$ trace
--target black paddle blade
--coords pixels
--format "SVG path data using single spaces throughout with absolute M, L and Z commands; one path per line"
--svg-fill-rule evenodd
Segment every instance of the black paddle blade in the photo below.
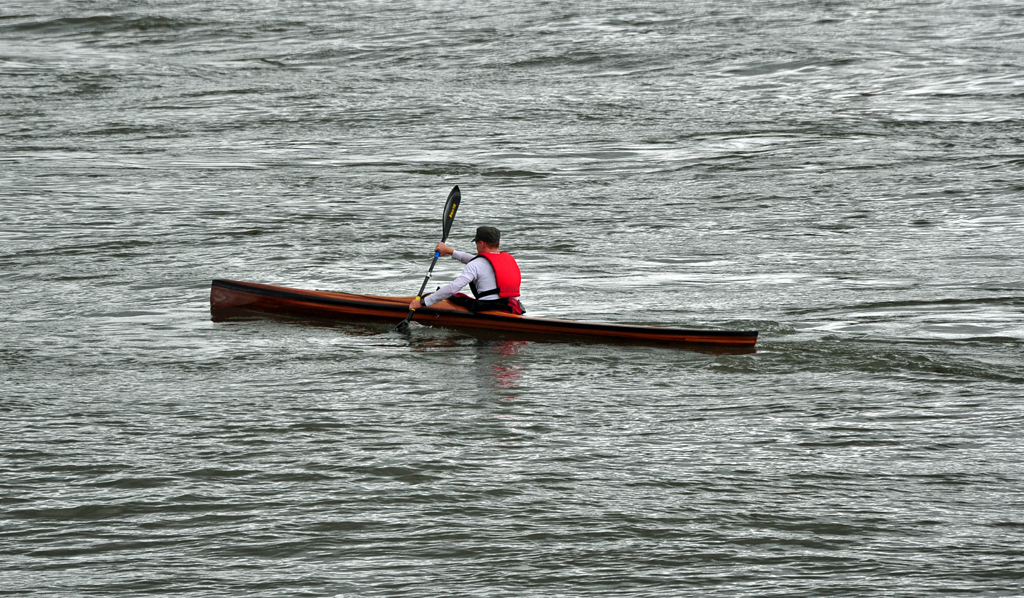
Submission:
M 448 196 L 443 215 L 442 242 L 446 241 L 453 223 L 455 215 L 461 201 L 461 193 L 457 184 L 451 191 Z

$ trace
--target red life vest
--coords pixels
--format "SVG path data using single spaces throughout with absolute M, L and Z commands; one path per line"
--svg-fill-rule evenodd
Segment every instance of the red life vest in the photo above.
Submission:
M 497 290 L 500 298 L 520 297 L 521 273 L 517 263 L 511 255 L 505 252 L 498 253 L 482 253 L 473 259 L 485 258 L 491 265 L 494 271 L 498 289 L 478 290 L 473 282 L 469 285 L 477 298 L 491 294 Z

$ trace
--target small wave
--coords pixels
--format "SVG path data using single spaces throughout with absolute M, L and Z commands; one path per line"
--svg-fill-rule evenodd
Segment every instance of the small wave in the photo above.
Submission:
M 762 337 L 766 334 L 777 335 L 791 335 L 799 332 L 792 324 L 768 320 L 730 320 L 721 323 L 718 327 L 739 330 L 757 330 Z
M 753 77 L 783 73 L 795 73 L 808 72 L 848 65 L 855 62 L 851 59 L 841 59 L 829 61 L 798 61 L 778 63 L 769 63 L 753 66 L 729 69 L 722 71 L 726 75 L 742 77 Z
M 201 21 L 161 16 L 142 16 L 96 15 L 85 17 L 69 17 L 19 22 L 0 27 L 0 31 L 34 33 L 47 33 L 59 35 L 68 35 L 113 33 L 132 31 L 174 30 L 186 29 L 202 23 Z
M 496 168 L 498 169 L 492 169 L 481 172 L 481 176 L 488 177 L 517 178 L 544 178 L 548 176 L 548 174 L 522 170 Z
M 828 308 L 790 309 L 785 312 L 794 315 L 803 315 L 817 313 L 852 312 L 883 309 L 916 308 L 935 306 L 975 306 L 998 305 L 1017 307 L 1024 306 L 1024 297 L 1016 296 L 1001 296 L 963 299 L 957 298 L 910 300 L 898 300 L 862 303 Z
M 60 507 L 21 508 L 8 511 L 9 516 L 21 519 L 48 519 L 71 520 L 87 520 L 102 519 L 121 516 L 131 509 L 125 506 L 101 504 L 83 505 Z

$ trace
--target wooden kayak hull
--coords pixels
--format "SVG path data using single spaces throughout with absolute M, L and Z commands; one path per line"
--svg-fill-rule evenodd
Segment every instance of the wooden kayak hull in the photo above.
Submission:
M 715 347 L 753 350 L 758 336 L 757 331 L 714 331 L 574 321 L 521 316 L 502 312 L 471 312 L 446 300 L 434 305 L 416 310 L 413 320 L 421 324 L 467 331 L 493 331 L 521 338 L 634 342 Z M 411 297 L 391 297 L 308 290 L 228 280 L 213 280 L 211 287 L 211 314 L 215 320 L 226 319 L 238 314 L 250 312 L 341 321 L 367 321 L 397 324 L 406 317 Z

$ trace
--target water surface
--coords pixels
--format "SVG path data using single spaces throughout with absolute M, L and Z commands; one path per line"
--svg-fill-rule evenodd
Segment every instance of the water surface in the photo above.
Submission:
M 12 595 L 393 596 L 446 595 L 827 596 L 1020 595 L 1023 553 L 1024 211 L 1024 9 L 1014 2 L 597 2 L 207 3 L 153 2 L 8 2 L 0 12 L 0 431 L 0 546 L 4 590 Z M 720 355 L 660 348 L 488 340 L 418 326 L 408 338 L 374 327 L 260 319 L 212 322 L 208 302 L 210 280 L 220 278 L 377 294 L 411 295 L 429 263 L 445 195 L 457 183 L 464 194 L 451 243 L 467 250 L 476 225 L 497 225 L 524 270 L 524 301 L 531 315 L 654 325 L 761 330 L 756 354 Z M 434 281 L 455 277 L 457 263 L 441 261 Z

